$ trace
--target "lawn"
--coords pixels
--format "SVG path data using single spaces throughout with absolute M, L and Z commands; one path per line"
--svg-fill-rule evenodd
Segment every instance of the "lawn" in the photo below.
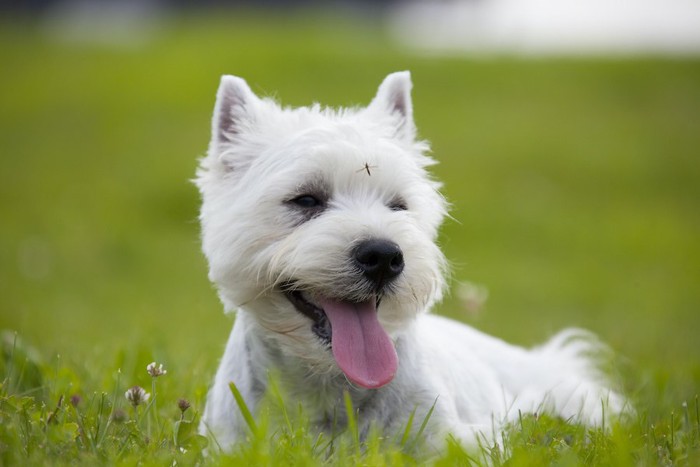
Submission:
M 360 105 L 368 102 L 386 73 L 406 69 L 413 71 L 415 116 L 421 136 L 430 140 L 453 217 L 443 228 L 440 240 L 452 265 L 452 294 L 435 310 L 521 345 L 534 345 L 564 326 L 576 325 L 593 330 L 616 351 L 615 374 L 638 408 L 639 417 L 609 433 L 588 433 L 555 421 L 525 419 L 512 435 L 513 462 L 653 464 L 700 462 L 700 419 L 697 415 L 700 375 L 700 61 L 688 59 L 547 59 L 431 57 L 412 53 L 388 39 L 377 22 L 360 17 L 315 17 L 224 12 L 218 14 L 174 16 L 154 22 L 150 33 L 121 44 L 70 38 L 38 19 L 4 19 L 0 31 L 0 329 L 4 329 L 0 382 L 0 464 L 58 462 L 167 460 L 176 455 L 171 427 L 180 417 L 177 400 L 185 397 L 191 404 L 185 423 L 201 411 L 208 381 L 212 378 L 233 318 L 223 315 L 198 246 L 198 195 L 190 180 L 208 142 L 211 112 L 220 74 L 242 75 L 258 94 L 277 96 L 284 104 Z M 374 444 L 357 453 L 350 439 L 331 460 L 397 464 L 425 461 L 408 451 Z M 164 364 L 169 374 L 157 379 L 157 405 L 132 411 L 122 394 L 137 383 L 155 394 L 145 365 L 155 360 Z M 291 439 L 287 460 L 319 462 L 325 452 L 307 432 Z M 261 423 L 247 459 L 281 462 L 264 442 L 274 430 Z M 459 284 L 476 284 L 488 290 L 488 300 L 480 308 L 466 305 Z M 562 433 L 574 440 L 564 454 L 543 433 Z M 437 462 L 468 458 L 456 445 Z M 609 457 L 590 456 L 590 443 Z M 187 437 L 191 452 L 198 452 L 197 438 Z M 90 437 L 103 420 L 110 428 Z M 129 420 L 111 423 L 115 410 Z

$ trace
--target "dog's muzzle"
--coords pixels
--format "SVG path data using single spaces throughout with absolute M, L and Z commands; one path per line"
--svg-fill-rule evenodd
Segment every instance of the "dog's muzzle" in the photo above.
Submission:
M 364 388 L 375 389 L 385 385 L 393 379 L 398 363 L 398 358 L 391 339 L 379 322 L 378 311 L 382 295 L 390 289 L 390 285 L 404 271 L 404 260 L 402 251 L 396 243 L 382 239 L 369 239 L 361 242 L 352 249 L 350 259 L 357 274 L 347 279 L 353 281 L 353 289 L 366 291 L 356 298 L 349 298 L 349 292 L 341 290 L 308 290 L 299 282 L 289 281 L 281 285 L 281 290 L 297 311 L 311 320 L 313 333 L 329 346 L 339 367 L 350 381 Z

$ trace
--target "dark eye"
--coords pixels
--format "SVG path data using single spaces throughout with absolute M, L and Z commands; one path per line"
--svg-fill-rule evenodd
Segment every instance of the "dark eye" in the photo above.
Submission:
M 389 203 L 388 207 L 393 211 L 404 211 L 408 210 L 408 207 L 406 203 L 403 199 L 398 198 L 393 200 Z
M 316 208 L 322 206 L 321 201 L 312 195 L 301 195 L 291 200 L 291 202 L 300 207 L 305 209 L 309 209 Z

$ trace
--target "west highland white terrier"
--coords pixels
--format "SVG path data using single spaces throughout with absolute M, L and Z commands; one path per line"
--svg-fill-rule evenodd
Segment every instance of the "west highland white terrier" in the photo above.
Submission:
M 433 164 L 427 142 L 416 138 L 408 71 L 387 75 L 368 107 L 334 110 L 318 106 L 285 109 L 272 100 L 257 97 L 242 78 L 224 75 L 218 90 L 208 153 L 201 161 L 196 180 L 202 196 L 201 216 L 203 249 L 209 264 L 209 278 L 216 286 L 225 309 L 237 317 L 207 401 L 200 429 L 225 449 L 246 437 L 246 425 L 228 384 L 234 382 L 248 407 L 255 411 L 267 389 L 269 372 L 274 370 L 288 396 L 301 403 L 312 422 L 322 431 L 345 424 L 344 393 L 348 392 L 358 416 L 361 436 L 373 425 L 393 433 L 404 428 L 413 411 L 419 421 L 433 408 L 427 431 L 434 440 L 449 433 L 468 443 L 524 412 L 540 411 L 589 424 L 599 424 L 605 415 L 622 411 L 624 399 L 610 389 L 591 355 L 599 346 L 591 335 L 577 330 L 564 330 L 542 346 L 531 349 L 516 347 L 455 321 L 427 313 L 443 294 L 446 261 L 435 242 L 447 204 L 426 168 Z

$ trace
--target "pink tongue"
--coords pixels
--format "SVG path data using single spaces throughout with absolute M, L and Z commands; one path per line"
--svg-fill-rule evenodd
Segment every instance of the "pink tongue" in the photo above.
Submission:
M 332 353 L 338 365 L 350 381 L 360 386 L 371 389 L 378 388 L 390 382 L 393 378 L 396 372 L 398 364 L 398 358 L 391 339 L 380 325 L 374 300 L 360 303 L 347 302 L 321 298 L 320 302 L 331 324 L 332 341 Z

